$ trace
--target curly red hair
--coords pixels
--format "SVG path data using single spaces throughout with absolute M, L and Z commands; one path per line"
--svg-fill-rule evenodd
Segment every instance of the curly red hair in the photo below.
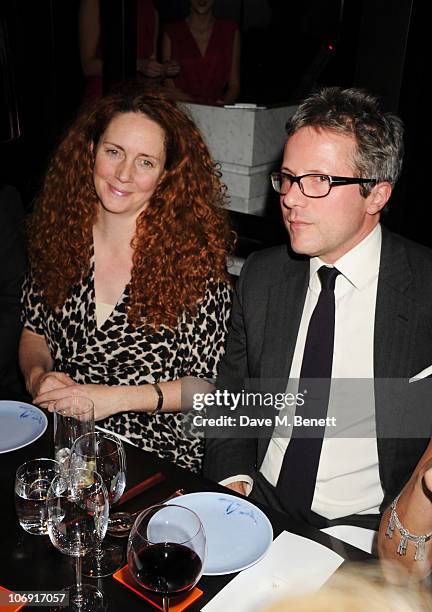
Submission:
M 234 245 L 234 234 L 229 228 L 224 207 L 226 189 L 199 131 L 191 119 L 162 89 L 113 94 L 102 99 L 81 114 L 69 130 L 52 158 L 42 189 L 29 220 L 29 252 L 32 274 L 48 306 L 54 310 L 61 307 L 72 287 L 89 272 L 93 225 L 96 219 L 98 200 L 93 183 L 94 149 L 112 119 L 122 113 L 141 113 L 156 122 L 165 131 L 166 171 L 148 206 L 139 216 L 132 244 L 134 249 L 133 264 L 129 289 L 128 318 L 135 325 L 174 327 L 185 309 L 193 314 L 209 283 L 227 279 L 226 260 Z

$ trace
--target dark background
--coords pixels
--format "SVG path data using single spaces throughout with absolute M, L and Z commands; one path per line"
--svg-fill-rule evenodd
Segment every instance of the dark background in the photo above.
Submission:
M 425 94 L 426 78 L 427 3 L 417 0 L 306 0 L 299 2 L 284 0 L 219 0 L 216 4 L 216 14 L 236 18 L 242 34 L 242 87 L 240 101 L 270 104 L 294 103 L 316 85 L 362 86 L 381 96 L 387 109 L 399 113 L 406 125 L 406 155 L 403 173 L 382 222 L 395 231 L 429 246 L 432 242 L 427 222 L 429 201 L 426 161 L 426 137 L 429 141 L 428 101 Z M 79 57 L 77 22 L 79 0 L 2 0 L 0 39 L 0 180 L 18 187 L 27 210 L 40 186 L 49 155 L 78 110 L 83 87 Z M 104 29 L 110 41 L 109 54 L 105 59 L 107 83 L 117 81 L 134 71 L 128 58 L 134 57 L 134 0 L 103 0 Z M 232 212 L 232 220 L 240 235 L 240 254 L 285 240 L 285 234 L 280 225 L 278 207 L 276 203 L 263 218 Z M 156 3 L 162 21 L 181 18 L 187 13 L 187 0 L 160 0 Z

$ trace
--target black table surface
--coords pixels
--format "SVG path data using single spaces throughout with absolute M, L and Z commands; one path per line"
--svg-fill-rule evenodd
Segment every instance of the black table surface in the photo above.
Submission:
M 74 582 L 74 564 L 70 557 L 62 554 L 51 545 L 48 536 L 33 536 L 23 531 L 18 522 L 14 506 L 14 478 L 17 467 L 29 459 L 53 456 L 53 443 L 51 423 L 44 435 L 36 441 L 26 447 L 0 455 L 0 523 L 1 535 L 0 558 L 0 585 L 13 591 L 60 590 Z M 125 504 L 122 509 L 136 510 L 160 501 L 179 488 L 184 488 L 187 492 L 208 491 L 228 491 L 215 483 L 193 474 L 138 448 L 126 444 L 127 462 L 127 490 L 158 471 L 165 475 L 164 481 Z M 260 506 L 272 523 L 275 538 L 283 529 L 313 540 L 331 549 L 348 561 L 362 561 L 370 559 L 370 555 L 325 534 L 310 526 L 290 521 L 285 515 Z M 110 577 L 102 579 L 83 578 L 85 582 L 96 584 L 104 593 L 108 611 L 128 610 L 132 612 L 157 609 Z M 203 576 L 198 585 L 205 594 L 188 610 L 198 611 L 226 584 L 233 578 L 235 574 L 219 576 Z M 112 540 L 126 547 L 127 538 L 116 538 Z M 0 390 L 0 399 L 6 399 L 5 394 Z

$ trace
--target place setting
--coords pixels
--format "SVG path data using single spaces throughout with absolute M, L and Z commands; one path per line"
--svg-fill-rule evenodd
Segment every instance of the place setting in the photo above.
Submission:
M 218 576 L 236 574 L 233 579 L 201 609 L 207 612 L 224 612 L 228 609 L 234 609 L 238 612 L 263 609 L 273 600 L 287 593 L 299 592 L 300 585 L 303 592 L 319 589 L 344 561 L 343 557 L 330 549 L 305 537 L 284 530 L 273 540 L 273 528 L 268 518 L 262 510 L 247 500 L 227 493 L 196 491 L 151 507 L 139 515 L 129 536 L 127 550 L 127 565 L 112 576 L 133 592 L 163 611 L 180 612 L 196 602 L 203 594 L 199 584 L 200 576 Z
M 162 611 L 178 612 L 189 607 L 204 595 L 198 584 L 202 576 L 236 575 L 202 610 L 226 610 L 234 601 L 238 611 L 247 610 L 254 597 L 263 602 L 281 590 L 293 587 L 293 576 L 317 589 L 343 563 L 343 558 L 320 544 L 285 531 L 274 540 L 273 527 L 265 513 L 247 499 L 223 492 L 189 492 L 180 488 L 154 505 L 137 503 L 141 495 L 154 499 L 156 488 L 167 480 L 162 471 L 155 472 L 127 490 L 126 452 L 122 440 L 108 431 L 95 429 L 93 404 L 89 399 L 72 397 L 60 400 L 49 407 L 54 415 L 54 458 L 45 457 L 32 459 L 17 468 L 15 480 L 15 506 L 19 524 L 30 535 L 48 536 L 54 548 L 72 559 L 75 566 L 75 582 L 66 589 L 69 609 L 95 611 L 104 609 L 105 603 L 101 585 L 90 579 L 111 577 L 128 590 Z M 17 402 L 17 406 L 9 410 L 12 431 L 16 422 L 32 423 L 32 433 L 20 438 L 11 435 L 10 451 L 37 440 L 46 430 L 46 415 L 37 408 Z M 293 552 L 292 563 L 285 560 L 287 547 Z
M 31 535 L 48 536 L 54 547 L 75 561 L 75 584 L 67 589 L 70 609 L 91 610 L 103 609 L 103 593 L 89 581 L 83 584 L 82 577 L 98 578 L 110 576 L 161 609 L 181 610 L 187 607 L 203 594 L 196 585 L 202 575 L 215 576 L 239 572 L 251 566 L 264 557 L 273 540 L 273 531 L 270 521 L 262 511 L 248 501 L 229 494 L 210 492 L 187 493 L 184 489 L 178 489 L 158 504 L 131 512 L 124 511 L 133 499 L 162 483 L 166 478 L 161 472 L 155 473 L 125 492 L 127 473 L 125 448 L 119 437 L 109 432 L 95 430 L 93 404 L 88 398 L 62 398 L 49 408 L 54 416 L 54 458 L 35 458 L 18 467 L 15 479 L 15 507 L 20 526 Z M 43 411 L 29 404 L 7 402 L 10 444 L 2 446 L 2 452 L 9 452 L 34 441 L 46 431 L 47 419 Z M 32 425 L 20 436 L 13 432 L 23 423 Z M 116 544 L 108 535 L 125 540 Z
M 127 551 L 128 564 L 112 576 L 119 582 L 160 609 L 177 612 L 185 609 L 202 596 L 203 592 L 196 585 L 201 576 L 216 576 L 239 572 L 260 560 L 266 553 L 273 540 L 273 531 L 270 521 L 262 511 L 248 501 L 230 494 L 210 492 L 185 493 L 152 507 L 139 515 L 129 536 Z
M 73 396 L 62 398 L 49 407 L 54 414 L 54 458 L 37 458 L 26 462 L 17 468 L 15 480 L 15 507 L 20 526 L 31 535 L 48 535 L 53 546 L 62 553 L 74 558 L 76 570 L 76 583 L 66 590 L 70 609 L 89 610 L 103 609 L 103 594 L 95 585 L 82 583 L 82 575 L 97 578 L 111 575 L 125 563 L 124 546 L 105 541 L 109 520 L 110 507 L 121 498 L 126 486 L 126 454 L 121 440 L 114 434 L 95 432 L 93 402 L 87 398 Z M 19 404 L 20 418 L 32 418 L 21 414 L 34 415 L 34 422 L 41 410 Z M 46 416 L 42 413 L 44 427 L 42 433 L 46 428 Z M 26 439 L 28 444 L 37 439 L 35 426 L 34 440 Z M 16 435 L 13 444 L 18 444 Z

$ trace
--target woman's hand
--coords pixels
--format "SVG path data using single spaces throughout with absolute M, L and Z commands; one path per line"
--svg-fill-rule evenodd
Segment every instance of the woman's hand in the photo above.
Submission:
M 137 71 L 147 77 L 152 78 L 156 78 L 164 76 L 164 69 L 162 64 L 151 58 L 147 59 L 142 58 L 137 60 Z
M 426 490 L 425 492 L 430 498 L 432 502 L 432 466 L 430 466 L 430 461 L 426 466 L 426 470 L 423 476 L 423 481 L 425 485 Z
M 95 420 L 96 421 L 106 418 L 121 411 L 121 406 L 119 394 L 120 387 L 97 384 L 78 384 L 74 383 L 70 386 L 68 385 L 51 389 L 46 392 L 41 393 L 32 401 L 39 405 L 44 405 L 48 404 L 48 410 L 53 411 L 53 406 L 50 404 L 66 396 L 75 396 L 86 397 L 92 400 L 94 404 Z
M 165 77 L 170 78 L 176 77 L 179 73 L 180 71 L 180 67 L 179 63 L 175 60 L 168 60 L 164 62 L 163 63 L 164 73 Z
M 55 389 L 69 387 L 75 384 L 74 380 L 69 376 L 62 372 L 57 372 L 53 371 L 47 372 L 41 371 L 31 382 L 31 394 L 34 399 L 41 395 L 49 392 Z
M 432 439 L 426 450 L 398 499 L 396 509 L 400 523 L 412 534 L 419 535 L 432 533 Z M 391 582 L 399 584 L 406 584 L 424 579 L 430 572 L 432 565 L 432 542 L 426 543 L 426 551 L 427 561 L 419 562 L 415 560 L 416 547 L 413 542 L 408 541 L 407 555 L 400 555 L 397 549 L 402 536 L 397 527 L 392 538 L 387 536 L 391 512 L 390 506 L 382 516 L 378 537 L 378 550 L 380 558 L 391 563 L 382 566 L 385 577 Z

